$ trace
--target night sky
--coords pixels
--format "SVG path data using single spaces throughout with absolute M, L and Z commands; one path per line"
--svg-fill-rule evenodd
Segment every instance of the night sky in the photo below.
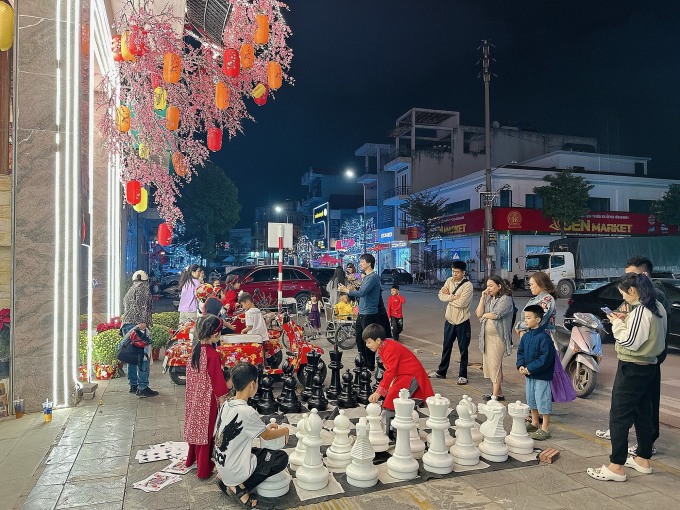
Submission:
M 285 85 L 266 106 L 251 108 L 257 123 L 245 123 L 245 135 L 231 140 L 213 160 L 237 183 L 243 208 L 240 226 L 251 226 L 254 206 L 267 206 L 286 199 L 296 200 L 305 196 L 299 178 L 311 166 L 342 170 L 350 165 L 361 171 L 364 161 L 353 154 L 363 143 L 391 143 L 386 135 L 398 117 L 412 107 L 460 111 L 462 124 L 483 126 L 483 83 L 478 77 L 479 43 L 489 38 L 495 46 L 491 95 L 491 119 L 504 123 L 521 122 L 539 131 L 597 137 L 601 152 L 651 157 L 650 175 L 664 177 L 678 176 L 677 163 L 680 152 L 680 1 L 530 0 L 463 1 L 443 0 L 288 0 L 291 9 L 286 18 L 294 33 L 289 42 L 294 51 L 292 70 L 295 86 Z

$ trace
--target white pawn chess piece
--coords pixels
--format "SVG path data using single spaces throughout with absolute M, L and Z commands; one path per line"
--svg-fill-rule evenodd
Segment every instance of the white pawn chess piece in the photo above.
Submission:
M 376 403 L 369 403 L 366 407 L 367 417 L 366 417 L 369 427 L 369 441 L 373 448 L 374 452 L 383 452 L 388 450 L 389 446 L 389 438 L 385 433 L 383 429 L 381 412 L 382 410 L 380 405 Z
M 361 417 L 356 427 L 356 439 L 351 451 L 352 462 L 346 469 L 346 475 L 347 483 L 355 487 L 366 488 L 376 485 L 378 478 L 378 468 L 372 463 L 375 456 L 374 451 L 368 438 L 368 425 L 365 418 Z
M 487 419 L 480 427 L 480 431 L 484 437 L 483 441 L 479 444 L 479 449 L 483 458 L 491 462 L 505 462 L 508 458 L 508 448 L 504 441 L 507 434 L 503 426 L 503 421 L 505 413 L 505 407 L 494 399 L 484 404 L 479 404 L 478 410 L 485 414 Z
M 285 467 L 282 471 L 268 478 L 258 485 L 255 490 L 261 497 L 273 498 L 282 496 L 288 493 L 292 477 Z M 261 440 L 261 447 L 273 450 L 280 450 L 284 448 L 285 444 L 285 437 L 283 436 L 269 441 L 265 440 Z M 269 423 L 276 423 L 276 418 L 271 418 Z
M 399 393 L 399 397 L 394 399 L 395 417 L 392 421 L 392 427 L 396 429 L 397 433 L 395 450 L 393 456 L 387 460 L 388 474 L 394 478 L 401 480 L 410 480 L 417 477 L 419 464 L 413 457 L 411 453 L 410 438 L 410 431 L 416 426 L 413 420 L 412 413 L 415 403 L 410 397 L 409 391 L 402 388 Z
M 471 416 L 476 409 L 474 405 L 467 395 L 463 396 L 456 408 L 458 416 L 455 422 L 456 428 L 456 436 L 454 445 L 451 447 L 450 452 L 453 457 L 456 464 L 464 466 L 473 466 L 479 463 L 480 452 L 473 442 L 471 431 L 474 427 L 474 422 Z
M 294 473 L 303 463 L 305 455 L 306 447 L 303 440 L 306 434 L 305 431 L 305 422 L 309 414 L 305 413 L 297 424 L 296 434 L 297 442 L 296 447 L 289 457 L 289 467 Z
M 419 416 L 418 412 L 414 410 L 412 413 L 412 418 L 415 425 L 410 432 L 410 442 L 411 452 L 414 459 L 421 459 L 424 453 L 425 449 L 425 443 L 420 437 L 417 425 L 419 421 Z
M 432 429 L 430 446 L 428 451 L 422 456 L 424 469 L 430 472 L 440 474 L 449 474 L 453 469 L 454 459 L 449 453 L 445 440 L 445 434 L 448 430 L 450 423 L 447 417 L 450 400 L 436 393 L 435 396 L 428 397 L 426 401 L 429 411 L 429 417 L 426 423 L 427 426 Z
M 333 472 L 344 472 L 349 464 L 352 462 L 351 449 L 352 451 L 352 444 L 349 437 L 350 431 L 350 422 L 346 415 L 344 410 L 339 410 L 339 414 L 334 420 L 334 426 L 333 431 L 335 435 L 332 443 L 326 452 L 326 466 Z
M 530 438 L 526 430 L 525 419 L 529 414 L 530 410 L 528 404 L 523 404 L 520 400 L 508 405 L 508 413 L 513 419 L 511 431 L 509 435 L 505 438 L 505 443 L 508 447 L 509 453 L 522 454 L 529 454 L 533 453 L 534 445 L 534 440 Z
M 311 491 L 320 490 L 326 487 L 329 482 L 329 471 L 323 463 L 320 448 L 322 444 L 321 433 L 322 425 L 322 421 L 318 414 L 317 409 L 312 409 L 304 423 L 305 435 L 303 439 L 306 449 L 303 464 L 296 470 L 296 478 L 298 486 L 305 490 Z
M 477 412 L 478 406 L 472 402 L 472 398 L 468 396 L 467 398 L 471 405 L 472 405 L 472 409 L 471 418 L 473 422 L 474 426 L 471 430 L 471 435 L 473 443 L 478 447 L 483 439 L 483 436 L 479 428 L 479 424 L 477 421 Z

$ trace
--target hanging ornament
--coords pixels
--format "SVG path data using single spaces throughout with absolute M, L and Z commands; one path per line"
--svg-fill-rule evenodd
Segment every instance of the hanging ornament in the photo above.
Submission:
M 280 63 L 273 61 L 269 61 L 267 69 L 267 78 L 268 84 L 270 89 L 276 90 L 280 88 L 282 84 L 282 69 Z
M 249 69 L 253 67 L 254 63 L 254 49 L 252 44 L 247 43 L 243 43 L 241 47 L 239 54 L 240 54 L 241 66 L 244 69 Z
M 142 187 L 140 182 L 135 180 L 131 180 L 126 183 L 126 199 L 129 204 L 134 205 L 138 204 L 141 200 L 141 191 Z
M 136 62 L 135 56 L 131 52 L 128 45 L 128 40 L 130 36 L 130 32 L 125 30 L 121 36 L 121 54 L 125 61 Z
M 154 90 L 153 99 L 154 105 L 154 109 L 159 110 L 164 110 L 167 105 L 167 92 L 164 88 L 160 87 L 156 87 Z
M 207 145 L 209 150 L 216 152 L 220 150 L 222 146 L 222 139 L 223 133 L 221 129 L 214 127 L 208 129 L 207 138 Z
M 119 131 L 124 132 L 128 132 L 130 129 L 130 111 L 128 107 L 124 105 L 122 105 L 116 108 L 116 125 Z
M 144 32 L 141 27 L 133 25 L 130 27 L 129 34 L 127 38 L 127 43 L 128 49 L 130 53 L 136 56 L 141 56 L 144 54 L 146 47 L 144 43 Z
M 147 210 L 148 206 L 148 192 L 146 188 L 142 186 L 141 193 L 140 202 L 133 206 L 133 208 L 136 212 L 141 213 Z
M 138 150 L 138 154 L 141 159 L 148 159 L 150 155 L 150 149 L 149 145 L 143 142 L 140 142 Z
M 256 28 L 254 36 L 254 42 L 257 44 L 267 44 L 269 37 L 269 20 L 267 15 L 263 14 L 258 14 L 256 17 Z
M 171 83 L 177 83 L 180 78 L 182 65 L 180 56 L 174 53 L 167 52 L 164 56 L 163 77 L 166 82 Z
M 159 224 L 157 231 L 157 236 L 158 244 L 162 246 L 168 246 L 172 244 L 173 230 L 172 226 L 164 222 L 164 223 Z
M 240 56 L 238 51 L 232 48 L 229 48 L 224 51 L 223 56 L 223 71 L 226 76 L 234 78 L 238 76 L 240 72 Z
M 0 1 L 0 51 L 7 51 L 12 47 L 14 38 L 14 12 L 13 7 L 3 1 Z
M 166 112 L 166 128 L 171 131 L 177 130 L 179 126 L 180 116 L 180 111 L 178 107 L 174 106 L 168 106 Z
M 175 152 L 171 158 L 171 163 L 176 174 L 181 177 L 185 176 L 187 172 L 185 160 L 183 155 L 179 152 Z
M 216 84 L 215 95 L 215 103 L 216 107 L 220 110 L 224 110 L 229 106 L 229 102 L 230 94 L 229 89 L 224 82 L 219 82 Z
M 159 87 L 163 86 L 163 75 L 157 72 L 152 72 L 151 75 L 151 85 L 154 90 Z
M 121 62 L 124 60 L 121 51 L 121 35 L 114 35 L 112 38 L 112 48 L 111 46 L 113 56 L 113 60 L 117 62 Z
M 255 102 L 258 106 L 262 106 L 266 104 L 268 95 L 268 89 L 266 85 L 259 83 L 253 90 L 251 94 Z

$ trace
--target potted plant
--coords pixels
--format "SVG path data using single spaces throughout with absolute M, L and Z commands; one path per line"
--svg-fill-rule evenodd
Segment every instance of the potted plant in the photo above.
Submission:
M 165 347 L 170 338 L 170 329 L 166 326 L 162 324 L 154 324 L 151 329 L 152 341 L 152 354 L 153 360 L 158 360 L 159 358 L 161 348 Z
M 152 314 L 152 318 L 153 324 L 162 325 L 170 329 L 176 331 L 179 327 L 179 312 L 175 311 L 169 312 L 161 312 Z
M 9 377 L 10 363 L 11 363 L 10 356 L 10 326 L 11 322 L 10 317 L 10 310 L 6 308 L 1 310 L 0 311 L 0 379 Z
M 92 362 L 96 364 L 111 367 L 112 370 L 119 366 L 119 362 L 116 355 L 117 353 L 117 347 L 121 340 L 120 334 L 117 329 L 110 329 L 95 335 L 92 339 Z

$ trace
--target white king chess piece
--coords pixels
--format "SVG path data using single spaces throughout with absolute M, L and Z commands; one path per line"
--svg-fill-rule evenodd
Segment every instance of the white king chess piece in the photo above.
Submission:
M 445 432 L 448 432 L 450 424 L 449 420 L 447 416 L 450 400 L 438 394 L 433 397 L 428 397 L 426 401 L 429 411 L 429 417 L 425 424 L 432 429 L 431 438 L 429 449 L 422 457 L 424 469 L 430 472 L 440 474 L 449 474 L 453 469 L 454 459 L 449 453 L 445 440 Z
M 475 409 L 474 405 L 467 395 L 464 395 L 456 407 L 458 417 L 455 422 L 456 428 L 456 433 L 455 444 L 451 447 L 450 452 L 453 457 L 456 464 L 464 466 L 473 466 L 479 463 L 480 452 L 473 442 L 471 431 L 474 427 L 475 423 L 471 416 Z
M 368 438 L 368 425 L 365 418 L 361 417 L 356 427 L 356 439 L 351 451 L 352 460 L 350 465 L 346 469 L 346 477 L 348 484 L 356 487 L 365 488 L 371 487 L 377 484 L 378 480 L 378 469 L 373 463 L 375 454 Z
M 305 446 L 303 440 L 305 436 L 305 422 L 309 414 L 305 413 L 296 426 L 296 433 L 297 443 L 294 450 L 289 457 L 289 467 L 294 472 L 301 466 L 304 460 L 306 447 Z
M 410 440 L 410 430 L 416 426 L 413 420 L 412 413 L 414 409 L 415 403 L 410 397 L 408 389 L 401 389 L 398 398 L 394 399 L 395 417 L 392 421 L 392 427 L 397 430 L 396 445 L 393 456 L 387 460 L 388 474 L 394 478 L 401 480 L 410 480 L 416 478 L 418 472 L 419 464 L 413 457 L 411 453 Z
M 288 493 L 290 488 L 291 476 L 286 468 L 265 480 L 256 487 L 256 491 L 261 497 L 273 498 L 282 496 Z M 282 437 L 268 441 L 264 440 L 261 441 L 261 447 L 273 450 L 279 450 L 284 448 L 285 444 L 285 437 Z M 271 418 L 269 423 L 276 423 L 276 418 Z
M 329 472 L 323 463 L 320 448 L 322 444 L 321 433 L 322 425 L 322 421 L 318 414 L 317 409 L 312 409 L 305 421 L 305 436 L 303 440 L 306 448 L 303 464 L 296 470 L 296 478 L 298 486 L 303 489 L 309 491 L 320 490 L 326 487 L 329 482 Z
M 505 462 L 508 458 L 508 448 L 504 441 L 507 434 L 503 426 L 503 421 L 505 413 L 505 407 L 496 400 L 491 400 L 485 404 L 480 404 L 477 409 L 486 415 L 487 419 L 480 427 L 480 431 L 484 437 L 483 441 L 479 444 L 479 449 L 483 458 L 491 462 Z
M 350 431 L 350 422 L 346 415 L 344 410 L 339 410 L 339 413 L 334 420 L 334 426 L 333 431 L 335 435 L 332 443 L 326 452 L 326 466 L 333 472 L 344 472 L 347 467 L 352 461 L 351 452 L 352 448 L 352 444 L 349 437 Z
M 425 449 L 425 442 L 421 438 L 417 427 L 419 422 L 419 416 L 418 412 L 414 410 L 412 413 L 412 418 L 416 426 L 411 429 L 410 434 L 410 440 L 411 452 L 415 460 L 416 459 L 421 459 L 424 453 Z
M 388 450 L 389 446 L 389 439 L 383 428 L 381 412 L 382 410 L 380 405 L 376 403 L 369 403 L 366 407 L 367 417 L 366 417 L 369 427 L 369 441 L 373 448 L 374 452 L 383 452 Z
M 525 419 L 529 414 L 530 410 L 528 405 L 524 404 L 520 401 L 508 404 L 508 413 L 513 419 L 511 431 L 509 435 L 504 439 L 510 453 L 519 454 L 529 454 L 533 453 L 534 445 L 534 440 L 530 438 L 526 430 Z

